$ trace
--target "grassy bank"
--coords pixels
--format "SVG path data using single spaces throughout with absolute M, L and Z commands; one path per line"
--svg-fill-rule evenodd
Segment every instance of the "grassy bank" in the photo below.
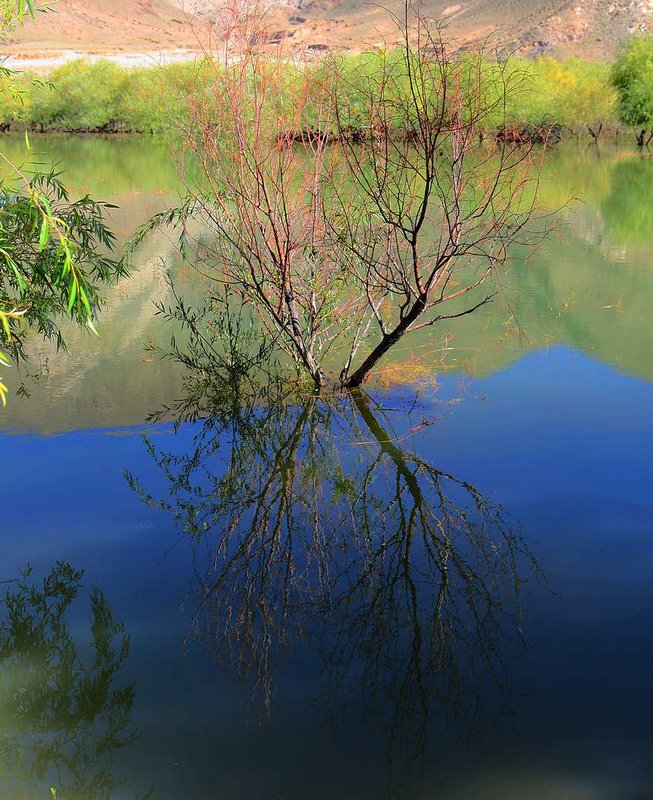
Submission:
M 0 126 L 5 130 L 23 127 L 40 131 L 168 133 L 192 123 L 192 108 L 205 107 L 220 96 L 221 68 L 208 61 L 187 62 L 150 68 L 123 68 L 111 62 L 90 63 L 74 61 L 54 70 L 45 78 L 26 72 L 0 79 Z M 525 126 L 556 125 L 566 135 L 587 136 L 619 129 L 618 94 L 612 83 L 612 65 L 604 62 L 562 61 L 544 58 L 531 62 L 515 58 L 504 64 L 487 62 L 483 86 L 473 89 L 487 94 L 496 91 L 497 75 L 511 84 L 507 112 L 508 118 L 517 131 Z M 344 119 L 350 131 L 362 131 L 364 124 L 360 95 L 365 93 L 365 84 L 392 66 L 393 53 L 363 53 L 302 65 L 284 64 L 283 84 L 269 88 L 279 93 L 279 102 L 287 105 L 291 137 L 307 130 L 322 130 L 329 136 L 332 132 L 324 111 L 326 104 L 337 102 L 340 127 Z M 495 120 L 490 114 L 484 121 L 485 133 L 494 133 L 502 113 Z M 465 78 L 465 55 L 459 61 L 458 81 Z M 294 114 L 297 96 L 303 97 L 301 117 Z M 406 120 L 395 120 L 398 127 L 405 126 Z

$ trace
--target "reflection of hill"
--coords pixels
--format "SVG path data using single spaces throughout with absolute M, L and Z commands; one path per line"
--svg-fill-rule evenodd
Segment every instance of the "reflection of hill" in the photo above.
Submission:
M 528 350 L 561 341 L 647 380 L 653 380 L 649 343 L 653 337 L 653 320 L 647 308 L 653 299 L 653 275 L 649 261 L 653 246 L 653 221 L 647 192 L 653 183 L 653 161 L 612 151 L 579 153 L 575 148 L 565 148 L 549 157 L 541 197 L 549 207 L 559 206 L 575 194 L 585 201 L 566 212 L 558 235 L 528 261 L 516 255 L 501 283 L 501 295 L 488 307 L 422 335 L 407 338 L 393 356 L 396 365 L 383 364 L 381 380 L 414 380 L 416 364 L 428 372 L 442 368 L 442 338 L 447 335 L 445 367 L 482 374 L 502 368 Z M 133 277 L 110 290 L 98 338 L 76 330 L 68 332 L 69 354 L 56 353 L 49 345 L 35 345 L 32 370 L 45 373 L 33 387 L 31 400 L 14 399 L 1 418 L 2 427 L 53 431 L 86 426 L 118 426 L 142 423 L 148 413 L 177 395 L 177 372 L 170 363 L 150 360 L 143 346 L 148 341 L 167 343 L 171 332 L 156 315 L 152 301 L 165 299 L 167 292 L 161 258 L 172 264 L 174 245 L 162 234 L 146 241 L 139 252 Z M 88 191 L 121 205 L 112 215 L 114 229 L 122 243 L 147 218 L 173 200 L 179 181 L 164 146 L 151 139 L 81 139 L 72 137 L 38 139 L 49 158 L 61 160 L 74 193 Z M 516 314 L 516 322 L 501 296 L 505 295 Z M 198 284 L 187 280 L 186 292 Z
M 156 408 L 162 402 L 162 396 L 174 395 L 178 385 L 176 368 L 149 355 L 145 345 L 153 341 L 163 345 L 171 333 L 156 319 L 154 302 L 166 300 L 168 288 L 165 278 L 166 267 L 162 260 L 170 245 L 161 234 L 147 243 L 139 258 L 139 267 L 129 279 L 122 280 L 109 290 L 97 337 L 84 330 L 69 325 L 65 332 L 68 353 L 57 352 L 53 343 L 33 339 L 29 369 L 41 373 L 35 384 L 27 380 L 27 387 L 32 395 L 27 401 L 16 397 L 7 416 L 8 425 L 49 431 L 98 425 L 115 426 L 143 423 L 148 409 Z
M 646 380 L 653 380 L 653 363 L 650 356 L 650 343 L 653 339 L 653 318 L 648 310 L 653 297 L 653 274 L 644 255 L 634 256 L 628 261 L 613 260 L 614 248 L 606 249 L 604 240 L 594 243 L 586 241 L 584 230 L 566 229 L 540 253 L 528 260 L 515 257 L 508 272 L 501 282 L 501 291 L 494 303 L 476 314 L 448 324 L 450 350 L 444 365 L 476 374 L 489 374 L 520 356 L 523 351 L 546 347 L 554 343 L 565 343 Z M 435 345 L 415 337 L 412 341 L 412 352 L 432 351 Z M 439 355 L 435 350 L 433 364 Z
M 647 380 L 653 379 L 650 345 L 653 335 L 653 320 L 648 309 L 653 296 L 653 273 L 650 266 L 653 247 L 653 219 L 651 215 L 650 188 L 653 184 L 653 160 L 607 151 L 599 159 L 594 151 L 582 154 L 570 148 L 555 154 L 546 167 L 541 198 L 553 208 L 574 195 L 582 200 L 562 215 L 559 232 L 537 253 L 526 261 L 516 255 L 501 285 L 519 323 L 510 320 L 509 307 L 498 298 L 494 308 L 484 309 L 481 315 L 461 319 L 451 326 L 455 339 L 454 360 L 480 373 L 492 372 L 517 356 L 521 348 L 547 347 L 552 342 L 566 343 Z M 526 336 L 520 337 L 519 326 Z
M 653 380 L 653 365 L 650 355 L 650 343 L 653 338 L 653 321 L 649 309 L 653 291 L 653 274 L 643 258 L 621 263 L 610 260 L 596 248 L 571 240 L 569 245 L 563 241 L 556 241 L 547 254 L 546 261 L 535 259 L 532 270 L 523 272 L 517 282 L 520 296 L 526 298 L 531 314 L 525 317 L 524 323 L 536 342 L 544 344 L 542 337 L 548 333 L 548 319 L 555 338 L 647 380 Z

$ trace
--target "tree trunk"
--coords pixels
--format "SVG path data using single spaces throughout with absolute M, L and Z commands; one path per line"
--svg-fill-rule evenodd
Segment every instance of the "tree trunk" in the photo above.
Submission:
M 307 346 L 303 336 L 297 310 L 293 291 L 290 286 L 285 286 L 283 292 L 285 303 L 290 319 L 290 323 L 287 330 L 294 344 L 298 354 L 314 382 L 317 389 L 323 388 L 328 383 L 327 378 L 313 354 L 312 347 Z
M 316 389 L 320 390 L 326 386 L 328 382 L 327 376 L 323 371 L 311 351 L 307 350 L 303 343 L 298 348 L 302 360 L 315 385 Z
M 637 145 L 640 149 L 644 147 L 644 138 L 646 134 L 646 130 L 644 128 L 637 136 Z
M 427 306 L 426 295 L 418 297 L 406 317 L 389 333 L 385 335 L 379 343 L 366 358 L 357 370 L 344 380 L 343 387 L 351 389 L 358 388 L 377 363 L 403 336 L 424 311 Z
M 587 126 L 588 130 L 594 141 L 594 143 L 598 143 L 598 140 L 601 134 L 603 126 L 601 122 L 595 132 L 589 125 Z
M 354 403 L 361 417 L 367 426 L 370 432 L 381 448 L 393 461 L 399 474 L 403 477 L 417 506 L 423 505 L 423 494 L 416 477 L 409 467 L 401 450 L 393 443 L 391 435 L 378 421 L 370 409 L 367 396 L 361 391 L 352 394 Z

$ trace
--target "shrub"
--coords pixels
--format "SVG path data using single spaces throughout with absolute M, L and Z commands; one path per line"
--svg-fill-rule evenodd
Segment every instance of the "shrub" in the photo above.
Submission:
M 66 64 L 52 72 L 49 77 L 51 84 L 34 85 L 27 114 L 27 121 L 48 129 L 83 130 L 104 130 L 121 121 L 121 113 L 125 95 L 128 90 L 128 73 L 113 63 L 106 61 L 89 64 L 80 59 Z
M 616 93 L 611 82 L 610 65 L 604 62 L 584 62 L 575 58 L 560 62 L 547 56 L 532 63 L 522 62 L 521 68 L 527 79 L 530 89 L 511 98 L 510 116 L 536 125 L 545 120 L 563 125 L 577 134 L 587 127 L 595 129 L 600 125 L 616 123 Z
M 620 120 L 628 126 L 653 129 L 653 37 L 644 35 L 632 37 L 624 44 L 613 67 L 612 79 L 618 93 L 618 107 Z

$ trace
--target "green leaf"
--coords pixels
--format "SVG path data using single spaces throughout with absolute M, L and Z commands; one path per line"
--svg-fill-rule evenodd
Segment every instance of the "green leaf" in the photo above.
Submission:
M 80 283 L 79 289 L 79 293 L 83 304 L 89 318 L 90 320 L 91 314 L 91 309 L 87 294 L 82 285 Z
M 6 256 L 5 260 L 8 265 L 11 269 L 16 279 L 20 289 L 23 290 L 26 288 L 26 282 L 24 277 L 20 271 L 11 257 L 7 253 L 2 253 Z
M 49 242 L 51 237 L 50 228 L 47 217 L 44 217 L 42 221 L 40 233 L 39 242 L 38 252 L 41 253 L 45 249 Z
M 77 293 L 77 287 L 78 285 L 76 281 L 73 281 L 70 288 L 67 309 L 69 314 L 71 313 L 74 305 Z
M 12 337 L 11 334 L 11 330 L 9 320 L 6 314 L 0 313 L 0 319 L 2 323 L 3 328 L 5 332 L 6 338 L 10 342 Z

